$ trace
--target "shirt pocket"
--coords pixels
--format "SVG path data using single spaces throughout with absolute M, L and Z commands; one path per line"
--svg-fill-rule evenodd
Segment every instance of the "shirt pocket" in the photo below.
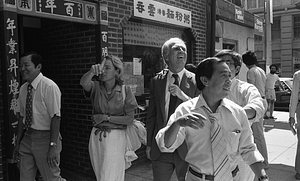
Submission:
M 239 132 L 241 131 L 230 131 L 232 132 L 228 132 L 227 135 L 226 140 L 227 138 L 226 142 L 227 140 L 227 150 L 228 150 L 232 153 L 236 153 L 238 151 L 238 147 L 241 133 Z

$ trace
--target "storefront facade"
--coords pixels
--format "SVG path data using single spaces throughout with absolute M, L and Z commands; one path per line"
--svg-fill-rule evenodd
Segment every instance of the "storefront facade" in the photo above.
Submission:
M 63 150 L 61 154 L 61 169 L 66 168 L 75 173 L 93 177 L 93 173 L 88 154 L 88 145 L 89 137 L 92 126 L 90 119 L 92 113 L 90 101 L 85 99 L 79 81 L 82 75 L 94 64 L 100 61 L 103 56 L 110 54 L 120 57 L 124 62 L 126 72 L 125 83 L 131 85 L 139 103 L 144 106 L 149 90 L 149 81 L 156 73 L 164 67 L 160 54 L 160 48 L 165 40 L 171 37 L 179 37 L 186 41 L 188 48 L 188 63 L 197 63 L 206 56 L 206 0 L 163 1 L 141 0 L 85 0 L 62 0 L 58 1 L 36 0 L 0 0 L 0 59 L 1 63 L 0 94 L 2 98 L 0 102 L 0 180 L 17 180 L 15 168 L 12 158 L 12 150 L 15 144 L 17 119 L 15 110 L 18 91 L 23 82 L 18 71 L 19 55 L 28 51 L 35 51 L 41 54 L 44 59 L 42 73 L 57 83 L 62 93 L 62 111 L 61 132 L 63 139 Z M 139 157 L 134 164 L 145 161 L 145 147 L 142 147 L 137 153 Z M 137 110 L 135 115 L 138 120 L 145 121 L 147 110 Z

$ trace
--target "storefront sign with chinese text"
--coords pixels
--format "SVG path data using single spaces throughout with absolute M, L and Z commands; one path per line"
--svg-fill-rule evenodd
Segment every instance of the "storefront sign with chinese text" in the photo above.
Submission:
M 22 14 L 35 16 L 55 19 L 66 20 L 85 23 L 93 24 L 97 24 L 96 7 L 97 7 L 96 3 L 92 3 L 84 1 L 78 0 L 18 0 L 16 6 L 17 6 L 18 14 Z M 7 8 L 13 5 L 7 6 L 6 10 L 10 10 Z
M 18 104 L 19 89 L 20 85 L 19 80 L 20 82 L 20 76 L 18 70 L 19 61 L 18 50 L 18 31 L 17 14 L 12 12 L 4 12 L 4 20 L 5 22 L 4 31 L 5 57 L 5 61 L 3 65 L 6 67 L 5 77 L 7 84 L 5 85 L 4 92 L 5 96 L 4 103 L 4 117 L 5 126 L 8 126 L 8 137 L 9 141 L 7 145 L 8 153 L 7 157 L 12 160 L 12 155 L 13 149 L 16 143 L 17 133 L 17 128 L 18 122 L 17 118 Z
M 107 5 L 102 5 L 101 3 L 100 8 L 100 23 L 101 39 L 100 44 L 101 42 L 101 56 L 102 58 L 108 55 L 108 9 Z
M 134 0 L 134 16 L 161 22 L 187 27 L 191 28 L 192 26 L 191 15 L 191 11 L 186 10 L 165 4 L 151 0 Z

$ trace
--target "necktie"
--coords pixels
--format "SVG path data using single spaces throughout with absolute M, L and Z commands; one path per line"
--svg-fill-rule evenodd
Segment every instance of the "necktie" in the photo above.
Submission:
M 23 128 L 27 130 L 31 125 L 32 121 L 32 86 L 30 83 L 27 88 L 26 106 L 25 110 L 26 112 L 25 127 Z
M 176 108 L 176 106 L 177 96 L 173 96 L 171 93 L 170 95 L 169 109 L 168 112 L 168 118 L 173 114 Z M 178 78 L 178 74 L 174 74 L 171 76 L 173 76 L 175 80 L 174 84 L 178 86 L 179 84 Z
M 214 177 L 215 177 L 214 181 L 228 181 L 233 180 L 227 153 L 226 150 L 226 143 L 223 137 L 221 128 L 217 121 L 218 118 L 219 120 L 219 114 L 217 113 L 213 113 L 209 115 L 211 122 L 212 120 L 211 131 L 211 138 L 213 157 L 214 167 Z

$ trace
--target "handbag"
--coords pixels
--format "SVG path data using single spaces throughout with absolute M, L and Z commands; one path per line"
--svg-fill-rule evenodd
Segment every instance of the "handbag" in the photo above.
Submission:
M 146 131 L 145 124 L 140 121 L 136 119 L 134 119 L 133 122 L 133 124 L 127 126 L 127 127 L 125 130 L 126 137 L 127 143 L 125 155 L 125 160 L 126 164 L 125 169 L 127 169 L 131 166 L 131 162 L 137 159 L 138 157 L 135 152 L 137 150 L 141 147 L 141 143 L 142 144 L 146 145 L 146 135 L 147 135 Z M 123 103 L 125 102 L 126 94 L 125 89 L 125 85 L 122 85 L 122 91 Z

